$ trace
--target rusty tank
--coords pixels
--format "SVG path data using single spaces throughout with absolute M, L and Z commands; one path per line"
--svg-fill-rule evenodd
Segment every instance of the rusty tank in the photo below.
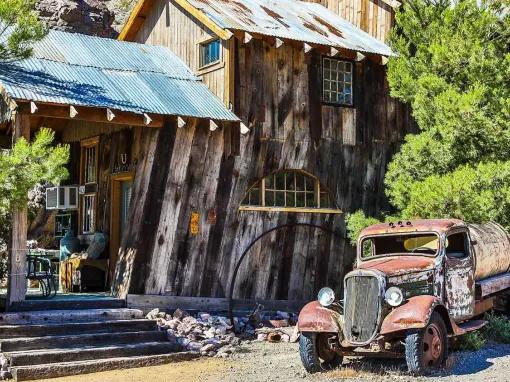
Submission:
M 510 235 L 502 226 L 494 222 L 483 224 L 467 224 L 468 229 L 472 242 L 473 247 L 475 254 L 474 258 L 475 264 L 475 280 L 480 280 L 510 271 Z

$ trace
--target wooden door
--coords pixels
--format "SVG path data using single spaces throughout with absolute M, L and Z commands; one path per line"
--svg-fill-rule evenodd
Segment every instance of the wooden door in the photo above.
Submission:
M 111 281 L 114 275 L 118 253 L 123 233 L 129 223 L 129 213 L 131 206 L 131 195 L 133 179 L 133 175 L 129 173 L 112 176 L 112 183 L 111 188 L 112 192 L 111 201 L 110 241 L 109 274 L 108 280 Z

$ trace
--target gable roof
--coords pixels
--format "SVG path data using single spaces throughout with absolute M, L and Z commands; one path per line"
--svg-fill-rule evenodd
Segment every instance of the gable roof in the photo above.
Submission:
M 221 30 L 230 32 L 241 31 L 308 43 L 346 49 L 353 51 L 388 56 L 392 54 L 391 50 L 388 46 L 321 5 L 317 3 L 293 0 L 173 0 L 189 12 L 222 38 Z M 118 38 L 123 39 L 133 38 L 137 31 L 143 23 L 140 19 L 148 12 L 152 0 L 140 0 Z M 220 29 L 220 33 L 211 28 L 211 24 Z
M 35 44 L 32 58 L 19 61 L 0 61 L 0 83 L 9 99 L 57 104 L 106 108 L 140 114 L 147 113 L 162 115 L 174 115 L 230 121 L 238 121 L 237 117 L 196 77 L 180 58 L 166 48 L 51 30 L 43 40 Z

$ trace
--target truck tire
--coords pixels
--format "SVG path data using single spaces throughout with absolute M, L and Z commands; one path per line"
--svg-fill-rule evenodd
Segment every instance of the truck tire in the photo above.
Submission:
M 406 362 L 410 373 L 421 375 L 425 374 L 443 367 L 448 355 L 448 345 L 447 330 L 444 321 L 439 313 L 433 311 L 429 323 L 425 329 L 408 333 L 405 340 L 405 350 Z
M 300 335 L 299 347 L 301 360 L 303 365 L 307 372 L 314 373 L 333 369 L 340 366 L 343 360 L 343 357 L 337 353 L 331 350 L 327 346 L 327 340 L 328 334 L 324 333 L 317 333 L 305 332 Z

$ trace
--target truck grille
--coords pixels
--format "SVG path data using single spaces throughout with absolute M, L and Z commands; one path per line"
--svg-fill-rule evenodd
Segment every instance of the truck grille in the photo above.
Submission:
M 346 279 L 346 283 L 344 307 L 345 311 L 345 336 L 350 343 L 359 344 L 365 343 L 371 340 L 377 330 L 379 322 L 380 298 L 380 289 L 378 279 L 370 275 L 355 276 L 351 276 Z

